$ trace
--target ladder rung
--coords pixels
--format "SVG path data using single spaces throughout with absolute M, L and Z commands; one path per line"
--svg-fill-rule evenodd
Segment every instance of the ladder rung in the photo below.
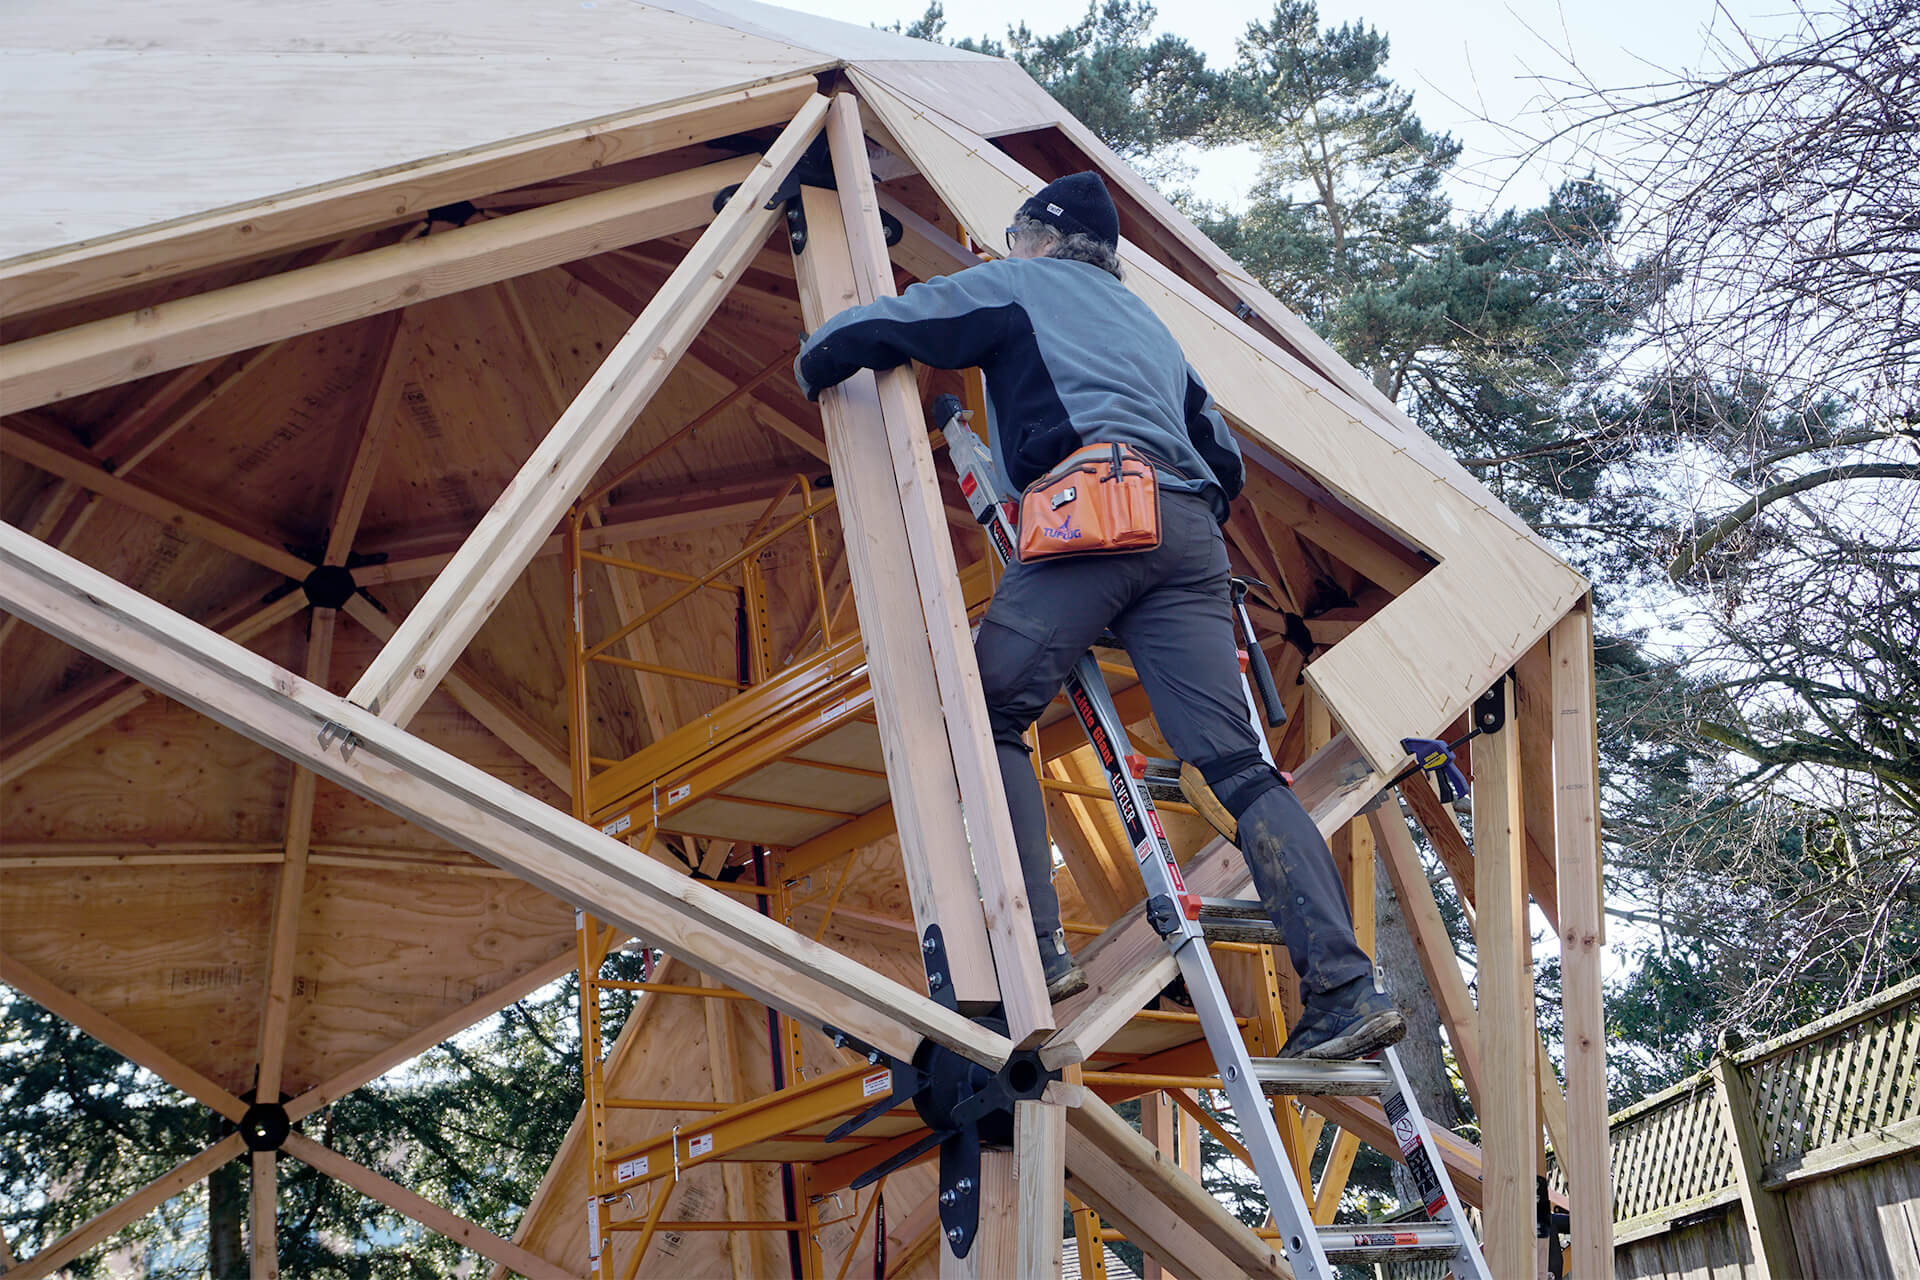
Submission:
M 1363 1095 L 1380 1096 L 1393 1091 L 1392 1076 L 1383 1063 L 1369 1060 L 1348 1061 L 1289 1058 L 1252 1059 L 1254 1076 L 1265 1093 L 1272 1095 Z
M 1455 1227 L 1442 1223 L 1381 1223 L 1320 1226 L 1317 1230 L 1321 1246 L 1331 1261 L 1355 1263 L 1379 1262 L 1384 1263 L 1453 1258 L 1459 1249 L 1460 1241 Z
M 1207 938 L 1217 941 L 1247 942 L 1272 945 L 1282 943 L 1281 935 L 1263 905 L 1256 900 L 1202 898 L 1199 923 Z

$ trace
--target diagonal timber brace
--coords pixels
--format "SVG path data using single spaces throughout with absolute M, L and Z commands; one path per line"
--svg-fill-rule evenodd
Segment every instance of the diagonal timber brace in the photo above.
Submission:
M 1008 1059 L 1012 1044 L 963 1017 L 776 923 L 720 892 L 673 873 L 608 837 L 20 532 L 0 523 L 0 606 L 314 772 L 571 902 L 590 904 L 599 917 L 649 939 L 760 1000 L 815 1025 L 832 1025 L 894 1056 L 909 1057 L 924 1036 L 995 1068 Z M 358 741 L 349 759 L 322 746 L 322 731 L 331 728 Z

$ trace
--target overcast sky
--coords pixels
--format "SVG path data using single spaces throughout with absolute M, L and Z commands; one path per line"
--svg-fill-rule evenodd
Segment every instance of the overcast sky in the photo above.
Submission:
M 1710 25 L 1723 34 L 1733 31 L 1729 13 L 1745 28 L 1779 29 L 1788 0 L 1566 0 L 1320 0 L 1322 25 L 1362 20 L 1387 34 L 1391 45 L 1388 74 L 1415 93 L 1415 106 L 1428 128 L 1450 131 L 1466 145 L 1461 167 L 1466 180 L 1453 185 L 1455 204 L 1476 209 L 1496 200 L 1505 206 L 1539 199 L 1547 184 L 1537 175 L 1524 175 L 1497 196 L 1493 187 L 1513 174 L 1516 142 L 1482 118 L 1538 129 L 1529 111 L 1551 87 L 1538 78 L 1566 78 L 1568 50 L 1595 82 L 1616 86 L 1663 78 L 1659 69 L 1701 65 Z M 1271 4 L 1246 0 L 1161 0 L 1159 30 L 1185 37 L 1220 67 L 1234 62 L 1236 39 L 1251 21 L 1271 16 Z M 1085 13 L 1085 0 L 946 0 L 947 36 L 1003 36 L 1009 24 L 1024 20 L 1039 34 L 1061 30 Z M 1256 169 L 1249 152 L 1200 156 L 1192 188 L 1206 200 L 1231 204 L 1243 199 Z M 926 0 L 779 0 L 787 6 L 862 24 L 910 21 L 924 11 Z

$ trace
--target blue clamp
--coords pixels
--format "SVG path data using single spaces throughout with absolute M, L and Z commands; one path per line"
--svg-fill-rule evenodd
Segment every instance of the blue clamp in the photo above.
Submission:
M 1414 757 L 1418 768 L 1436 776 L 1440 801 L 1450 803 L 1468 790 L 1468 781 L 1457 765 L 1453 746 L 1441 739 L 1405 738 L 1401 740 L 1402 749 Z

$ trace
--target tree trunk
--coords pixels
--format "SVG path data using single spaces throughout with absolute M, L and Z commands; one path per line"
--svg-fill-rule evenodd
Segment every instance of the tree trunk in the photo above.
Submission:
M 246 1161 L 235 1159 L 217 1169 L 208 1177 L 208 1274 L 211 1280 L 248 1280 L 249 1261 L 243 1240 L 243 1227 L 248 1214 L 248 1190 L 245 1177 Z M 217 1141 L 227 1136 L 227 1122 L 216 1114 L 211 1119 L 209 1134 L 210 1140 Z
M 1391 996 L 1407 1021 L 1408 1031 L 1396 1051 L 1420 1107 L 1431 1125 L 1455 1128 L 1465 1116 L 1447 1071 L 1441 1048 L 1440 1019 L 1389 876 L 1382 875 L 1377 878 L 1377 913 L 1376 962 L 1382 967 Z M 1415 1204 L 1421 1201 L 1403 1165 L 1393 1165 L 1394 1190 L 1404 1204 Z

